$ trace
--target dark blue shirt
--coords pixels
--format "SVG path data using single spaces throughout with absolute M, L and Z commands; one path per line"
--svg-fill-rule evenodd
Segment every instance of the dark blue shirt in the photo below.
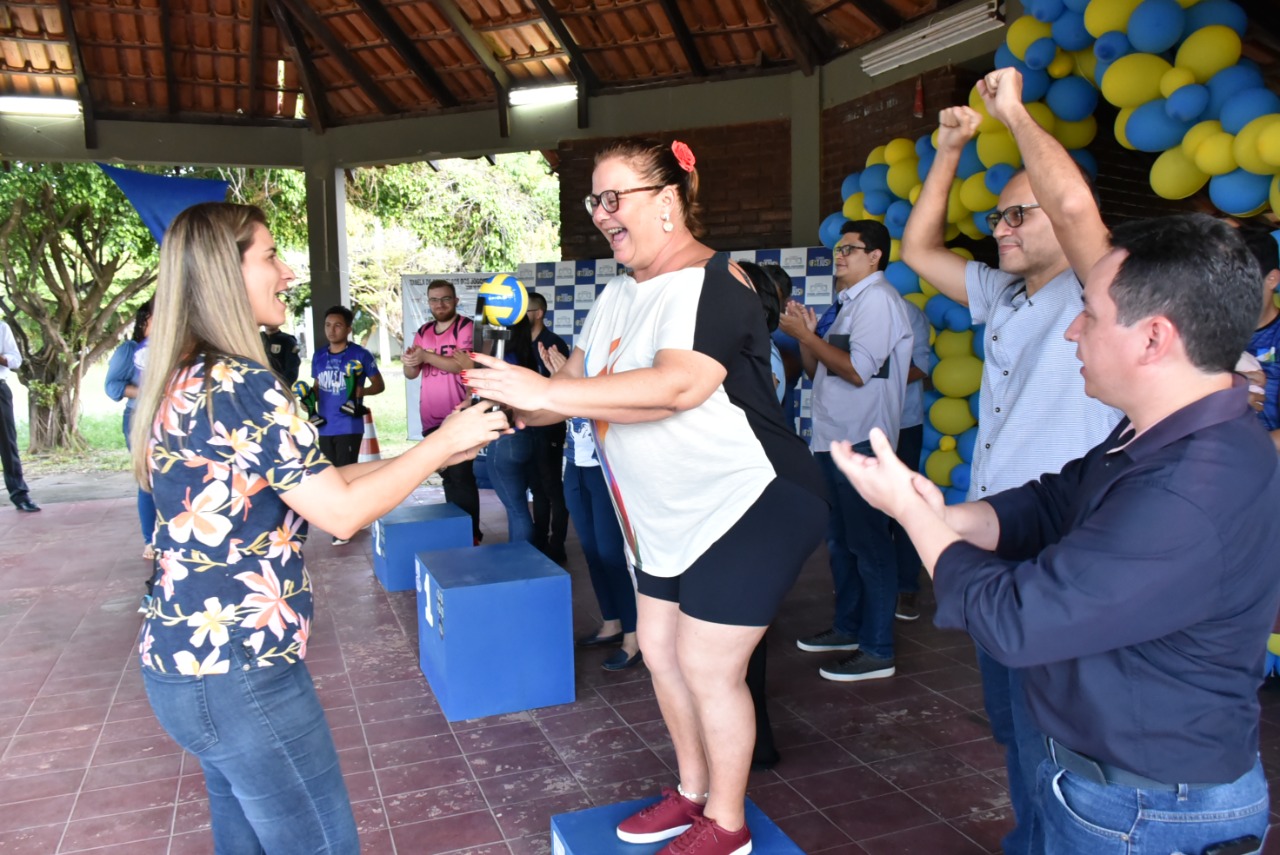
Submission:
M 1266 379 L 1264 404 L 1262 410 L 1258 411 L 1257 416 L 1265 428 L 1270 431 L 1280 429 L 1280 362 L 1278 358 L 1277 350 L 1280 345 L 1280 315 L 1265 326 L 1255 331 L 1246 349 L 1260 361 Z
M 1056 474 L 986 499 L 999 517 L 1000 537 L 996 555 L 964 542 L 950 545 L 939 558 L 935 576 L 938 627 L 964 629 L 998 661 L 1023 670 L 1029 708 L 1042 731 L 1067 747 L 1104 762 L 1165 783 L 1226 783 L 1243 775 L 1257 761 L 1259 709 L 1257 690 L 1262 678 L 1266 641 L 1280 602 L 1280 574 L 1276 570 L 1280 531 L 1273 521 L 1280 498 L 1280 473 L 1274 447 L 1247 405 L 1245 384 L 1238 382 L 1172 414 L 1135 439 L 1127 419 L 1100 445 Z
M 362 346 L 350 342 L 342 352 L 334 353 L 327 346 L 314 353 L 312 361 L 312 373 L 315 383 L 318 413 L 327 421 L 318 431 L 324 436 L 363 434 L 363 418 L 346 415 L 339 410 L 349 400 L 346 367 L 349 362 L 359 362 L 363 370 L 360 382 L 361 388 L 371 378 L 379 375 L 380 371 L 372 354 Z

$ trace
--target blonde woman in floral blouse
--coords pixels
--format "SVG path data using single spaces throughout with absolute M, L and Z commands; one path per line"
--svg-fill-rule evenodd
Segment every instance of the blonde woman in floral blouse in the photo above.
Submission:
M 141 630 L 140 655 L 146 692 L 158 720 L 175 741 L 202 761 L 217 853 L 355 853 L 360 845 L 333 741 L 304 662 L 313 622 L 312 586 L 301 553 L 309 520 L 344 538 L 394 507 L 438 467 L 469 458 L 506 428 L 504 415 L 479 406 L 450 415 L 439 430 L 397 459 L 335 468 L 318 451 L 316 430 L 296 412 L 294 398 L 267 366 L 257 327 L 284 323 L 285 311 L 279 297 L 295 276 L 279 258 L 260 209 L 212 202 L 189 208 L 177 217 L 163 240 L 148 370 L 133 426 L 134 469 L 141 484 L 153 492 L 157 508 L 155 597 Z

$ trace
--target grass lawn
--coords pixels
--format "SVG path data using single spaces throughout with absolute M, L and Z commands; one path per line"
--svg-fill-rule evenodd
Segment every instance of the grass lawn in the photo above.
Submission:
M 87 453 L 63 453 L 32 455 L 25 452 L 29 441 L 27 388 L 15 380 L 10 382 L 18 426 L 19 448 L 24 449 L 23 462 L 25 473 L 33 477 L 65 472 L 126 470 L 130 467 L 121 426 L 123 403 L 112 402 L 103 391 L 107 360 L 103 360 L 85 375 L 81 389 L 81 407 L 79 430 L 90 446 Z M 413 444 L 407 437 L 405 382 L 399 361 L 395 361 L 390 366 L 382 365 L 387 388 L 382 394 L 367 401 L 374 414 L 383 456 L 401 453 Z

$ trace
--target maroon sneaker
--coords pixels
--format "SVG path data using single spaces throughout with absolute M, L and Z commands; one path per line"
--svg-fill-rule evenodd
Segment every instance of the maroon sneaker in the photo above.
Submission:
M 639 844 L 654 843 L 680 835 L 692 827 L 695 821 L 702 817 L 703 806 L 684 797 L 672 788 L 662 788 L 662 798 L 620 823 L 617 828 L 617 836 L 625 842 Z
M 655 855 L 748 855 L 752 850 L 751 836 L 748 827 L 744 824 L 742 828 L 735 832 L 730 832 L 721 827 L 708 817 L 699 815 L 690 828 L 657 853 Z

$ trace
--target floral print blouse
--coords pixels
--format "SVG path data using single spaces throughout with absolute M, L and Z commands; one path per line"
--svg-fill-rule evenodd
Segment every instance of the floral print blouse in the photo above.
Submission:
M 223 357 L 212 363 L 207 384 L 203 361 L 175 375 L 155 420 L 149 446 L 152 489 L 157 508 L 156 549 L 158 561 L 153 598 L 143 626 L 139 650 L 143 667 L 165 672 L 198 676 L 227 673 L 231 665 L 230 644 L 251 648 L 256 668 L 304 659 L 313 615 L 312 586 L 300 552 L 308 526 L 279 496 L 330 465 L 318 449 L 318 433 L 306 419 L 298 416 L 293 402 L 267 367 L 247 360 Z M 206 405 L 209 394 L 214 405 L 212 422 Z

